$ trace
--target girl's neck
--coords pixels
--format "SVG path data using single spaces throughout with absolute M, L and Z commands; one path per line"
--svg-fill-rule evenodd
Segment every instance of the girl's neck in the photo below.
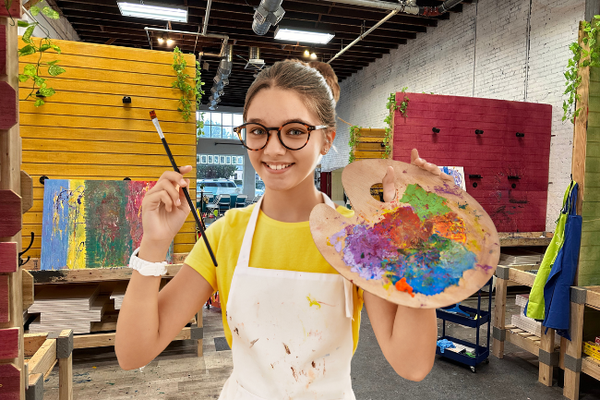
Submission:
M 277 221 L 294 223 L 295 222 L 304 222 L 309 220 L 310 213 L 316 205 L 324 201 L 321 193 L 315 188 L 313 180 L 311 175 L 309 178 L 293 189 L 282 191 L 271 190 L 266 187 L 261 209 L 267 216 Z

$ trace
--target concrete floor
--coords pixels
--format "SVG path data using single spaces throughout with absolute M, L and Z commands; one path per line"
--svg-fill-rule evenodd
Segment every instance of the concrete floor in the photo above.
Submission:
M 513 345 L 507 343 L 505 347 L 506 356 L 502 360 L 490 355 L 489 364 L 480 364 L 475 374 L 467 367 L 438 356 L 432 371 L 424 381 L 418 383 L 407 381 L 396 375 L 381 353 L 366 313 L 363 312 L 360 342 L 352 362 L 352 374 L 353 386 L 358 400 L 415 399 L 444 399 L 545 400 L 562 399 L 562 370 L 555 368 L 553 387 L 547 387 L 537 382 L 538 377 L 537 358 Z M 129 399 L 133 398 L 178 400 L 189 399 L 200 400 L 217 398 L 221 387 L 232 369 L 231 350 L 216 351 L 214 338 L 223 337 L 220 311 L 215 309 L 204 310 L 204 357 L 195 357 L 196 347 L 193 342 L 175 342 L 142 371 L 122 371 L 117 364 L 113 348 L 78 350 L 74 351 L 74 399 Z M 600 400 L 600 383 L 582 373 L 580 400 Z M 45 399 L 58 400 L 58 367 L 45 381 Z M 475 330 L 448 323 L 446 332 L 458 338 L 475 341 Z M 507 300 L 507 319 L 519 309 L 514 304 L 514 291 Z M 470 299 L 461 304 L 476 307 L 476 300 Z M 485 344 L 486 330 L 481 328 L 482 343 Z M 487 308 L 487 303 L 484 299 L 482 306 Z

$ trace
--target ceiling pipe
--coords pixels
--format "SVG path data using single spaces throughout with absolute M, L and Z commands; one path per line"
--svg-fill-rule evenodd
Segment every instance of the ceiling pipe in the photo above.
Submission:
M 340 56 L 350 48 L 360 41 L 365 37 L 384 23 L 389 19 L 400 12 L 397 10 L 392 10 L 389 14 L 368 30 L 362 34 L 352 42 L 345 47 L 339 52 L 335 55 L 329 60 L 326 62 L 329 64 L 334 60 Z
M 404 13 L 427 16 L 435 16 L 443 14 L 453 7 L 462 2 L 462 0 L 448 0 L 439 6 L 433 7 L 427 7 L 417 6 L 415 0 L 411 0 L 401 1 L 401 4 L 397 5 L 389 2 L 385 2 L 377 0 L 326 0 L 331 2 L 370 7 L 392 10 L 389 14 L 367 31 L 363 33 L 356 39 L 327 61 L 328 64 L 337 58 L 357 43 L 388 20 L 393 16 L 399 13 Z
M 211 8 L 212 0 L 207 0 L 206 10 L 203 24 L 202 35 L 206 35 L 207 32 L 208 24 L 210 13 Z
M 257 35 L 265 35 L 271 26 L 279 23 L 285 14 L 285 10 L 281 6 L 283 0 L 262 0 L 256 10 L 254 16 L 252 28 Z
M 418 6 L 414 0 L 400 0 L 398 5 L 390 2 L 377 0 L 325 0 L 331 2 L 366 7 L 388 10 L 396 10 L 401 13 L 426 16 L 437 16 L 445 13 L 452 8 L 462 2 L 462 0 L 448 0 L 439 6 L 432 7 Z
M 198 36 L 210 38 L 222 39 L 221 49 L 219 54 L 213 53 L 203 53 L 205 52 L 198 53 L 202 56 L 207 56 L 222 57 L 225 55 L 227 48 L 227 43 L 230 37 L 226 35 L 214 34 L 204 34 L 201 32 L 195 32 L 157 28 L 145 27 L 145 31 L 146 31 L 151 48 L 152 48 L 152 44 L 150 36 L 148 32 L 159 32 L 176 33 L 184 35 Z

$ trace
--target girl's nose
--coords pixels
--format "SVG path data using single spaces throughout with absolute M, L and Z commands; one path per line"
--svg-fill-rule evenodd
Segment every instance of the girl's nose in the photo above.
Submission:
M 272 131 L 269 138 L 267 145 L 264 149 L 264 154 L 269 155 L 280 155 L 285 154 L 287 149 L 283 146 L 279 139 L 276 132 Z

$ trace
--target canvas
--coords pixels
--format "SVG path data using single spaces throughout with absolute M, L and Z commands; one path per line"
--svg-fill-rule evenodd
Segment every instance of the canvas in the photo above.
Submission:
M 47 270 L 122 267 L 128 265 L 130 254 L 140 245 L 142 237 L 141 204 L 145 193 L 155 185 L 155 181 L 70 180 L 58 180 L 46 179 L 44 188 L 41 259 L 40 269 Z M 172 249 L 167 256 L 167 261 L 171 263 Z
M 443 166 L 437 167 L 444 173 L 449 175 L 453 177 L 455 185 L 460 187 L 461 189 L 466 191 L 464 168 L 465 167 Z

